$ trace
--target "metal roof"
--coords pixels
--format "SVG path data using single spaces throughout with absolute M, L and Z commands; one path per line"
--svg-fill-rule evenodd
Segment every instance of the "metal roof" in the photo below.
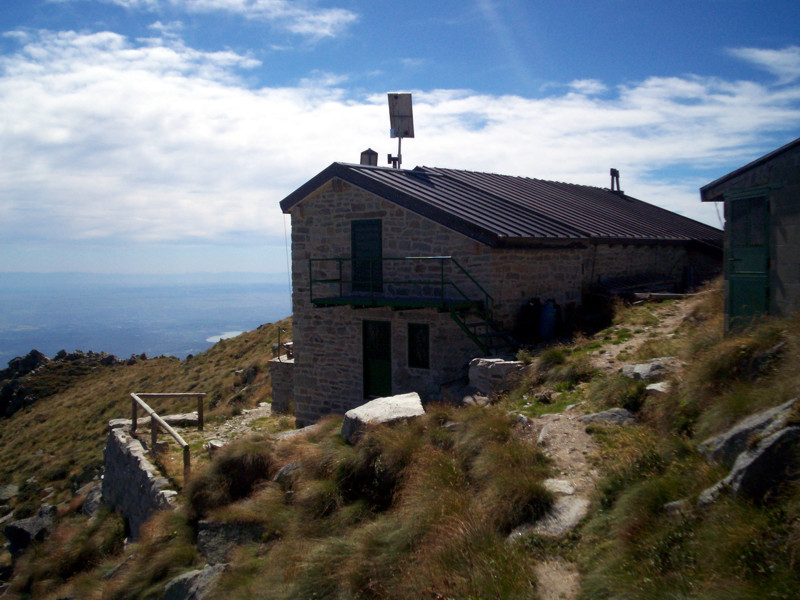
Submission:
M 539 245 L 597 241 L 632 243 L 681 243 L 696 242 L 721 247 L 723 233 L 715 228 L 609 189 L 512 176 L 450 169 L 421 167 L 412 170 L 334 163 L 280 202 L 285 213 L 333 177 L 339 178 L 491 246 L 510 245 Z

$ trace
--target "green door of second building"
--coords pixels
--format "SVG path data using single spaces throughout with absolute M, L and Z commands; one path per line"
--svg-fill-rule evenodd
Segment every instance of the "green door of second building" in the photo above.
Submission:
M 364 382 L 363 380 L 364 398 L 370 398 L 383 397 L 392 395 L 391 364 L 391 324 L 387 321 L 372 321 L 364 320 L 362 326 L 363 368 Z
M 732 198 L 727 201 L 729 227 L 728 280 L 728 304 L 729 326 L 733 326 L 754 316 L 768 311 L 768 259 L 769 255 L 768 230 L 768 205 L 766 195 Z

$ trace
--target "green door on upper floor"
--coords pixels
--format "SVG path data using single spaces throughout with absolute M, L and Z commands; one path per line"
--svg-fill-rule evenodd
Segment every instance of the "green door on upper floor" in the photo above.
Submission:
M 741 193 L 737 196 L 726 200 L 728 227 L 728 263 L 727 267 L 729 327 L 745 322 L 757 314 L 767 313 L 769 306 L 769 287 L 768 282 L 769 258 L 768 211 L 768 198 L 764 194 L 749 196 L 745 193 Z
M 391 323 L 387 321 L 375 321 L 363 320 L 362 326 L 363 387 L 365 398 L 373 398 L 391 396 L 392 392 L 391 347 Z
M 382 272 L 382 223 L 380 219 L 368 219 L 351 221 L 352 291 L 380 293 L 383 285 Z

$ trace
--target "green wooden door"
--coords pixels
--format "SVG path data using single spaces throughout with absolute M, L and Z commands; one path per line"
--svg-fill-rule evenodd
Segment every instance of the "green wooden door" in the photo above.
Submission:
M 382 224 L 380 219 L 370 219 L 368 220 L 355 220 L 351 222 L 351 249 L 353 281 L 352 286 L 353 291 L 380 293 L 382 289 Z
M 769 299 L 768 286 L 769 251 L 768 228 L 768 205 L 766 196 L 732 198 L 727 201 L 729 232 L 728 277 L 728 304 L 729 326 L 748 320 L 755 315 L 767 312 Z
M 391 369 L 391 323 L 386 321 L 372 321 L 364 320 L 362 327 L 362 336 L 364 380 L 364 398 L 372 398 L 390 396 L 392 392 Z

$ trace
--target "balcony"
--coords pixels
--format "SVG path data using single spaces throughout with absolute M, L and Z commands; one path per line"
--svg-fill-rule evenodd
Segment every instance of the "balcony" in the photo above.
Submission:
M 313 305 L 319 307 L 348 305 L 354 308 L 386 306 L 396 309 L 435 308 L 444 311 L 478 310 L 482 312 L 491 311 L 493 300 L 486 290 L 451 256 L 426 256 L 376 259 L 326 258 L 313 258 L 309 260 L 310 299 Z

